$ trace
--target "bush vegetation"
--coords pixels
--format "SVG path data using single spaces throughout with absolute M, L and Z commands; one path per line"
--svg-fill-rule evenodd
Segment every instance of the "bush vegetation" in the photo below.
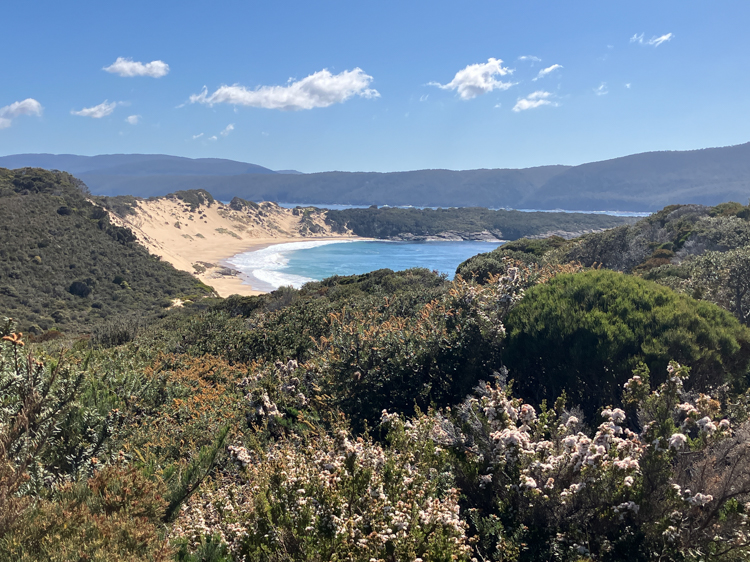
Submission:
M 51 330 L 83 333 L 114 318 L 135 315 L 146 318 L 165 314 L 173 298 L 196 299 L 211 294 L 212 290 L 188 274 L 160 261 L 137 243 L 129 230 L 112 225 L 105 210 L 89 201 L 81 183 L 66 173 L 32 169 L 0 170 L 0 306 L 7 314 L 19 319 L 21 331 L 39 334 Z
M 287 560 L 578 560 L 741 559 L 749 552 L 744 523 L 750 498 L 750 459 L 747 448 L 747 330 L 713 304 L 697 302 L 649 282 L 605 271 L 581 272 L 580 265 L 557 266 L 505 262 L 505 274 L 482 285 L 415 270 L 332 278 L 297 289 L 202 303 L 95 347 L 81 341 L 60 354 L 60 338 L 28 346 L 10 321 L 2 328 L 0 447 L 0 559 Z M 563 310 L 578 337 L 587 330 L 602 340 L 589 351 L 586 377 L 556 378 L 551 369 L 512 364 L 519 326 L 534 326 L 538 349 L 562 362 L 573 362 L 556 336 L 539 328 Z M 667 361 L 671 352 L 694 364 L 693 371 Z M 683 342 L 701 342 L 698 348 L 671 346 L 678 331 Z M 545 401 L 534 400 L 537 386 L 546 389 Z
M 747 385 L 750 372 L 750 333 L 729 313 L 712 304 L 695 300 L 649 281 L 606 270 L 599 270 L 570 275 L 560 275 L 545 284 L 532 287 L 506 320 L 508 334 L 503 359 L 516 381 L 515 390 L 533 403 L 553 400 L 565 391 L 575 404 L 585 404 L 588 415 L 604 405 L 620 403 L 619 391 L 634 369 L 643 364 L 659 375 L 665 372 L 670 359 L 692 366 L 691 385 L 705 389 L 728 383 L 739 389 Z
M 456 272 L 467 279 L 475 279 L 481 283 L 486 282 L 490 275 L 503 273 L 504 257 L 529 263 L 558 264 L 574 261 L 586 267 L 600 267 L 639 275 L 700 299 L 704 299 L 719 305 L 733 313 L 742 323 L 749 324 L 750 293 L 747 289 L 750 243 L 750 205 L 731 202 L 711 207 L 696 205 L 672 205 L 629 226 L 622 226 L 604 232 L 590 234 L 568 241 L 553 237 L 540 240 L 525 239 L 506 244 L 491 252 L 474 256 L 460 265 Z
M 199 300 L 160 319 L 138 311 L 96 328 L 89 340 L 49 331 L 32 342 L 15 321 L 0 324 L 0 560 L 46 560 L 313 561 L 342 560 L 651 561 L 746 560 L 750 554 L 750 395 L 747 384 L 750 331 L 722 309 L 634 276 L 552 259 L 569 249 L 569 241 L 519 241 L 478 279 L 457 277 L 454 281 L 423 269 L 332 278 L 255 297 Z M 730 207 L 707 218 L 706 228 L 724 232 L 716 241 L 730 241 L 738 211 Z M 64 175 L 20 180 L 25 197 L 60 188 Z M 59 220 L 87 220 L 72 198 L 50 208 Z
M 476 207 L 426 209 L 379 207 L 355 208 L 327 212 L 326 222 L 336 231 L 345 232 L 349 230 L 359 236 L 386 239 L 408 234 L 416 236 L 434 236 L 447 231 L 470 233 L 488 231 L 498 238 L 513 240 L 526 236 L 543 234 L 554 231 L 577 232 L 586 230 L 611 228 L 630 222 L 629 218 L 590 214 L 534 212 L 524 212 L 512 210 L 494 210 Z

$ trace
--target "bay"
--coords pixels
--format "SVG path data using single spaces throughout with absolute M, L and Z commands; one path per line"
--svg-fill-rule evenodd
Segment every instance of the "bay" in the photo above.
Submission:
M 277 244 L 256 251 L 239 254 L 227 260 L 230 265 L 240 271 L 255 289 L 267 291 L 289 285 L 298 288 L 307 282 L 323 279 L 330 276 L 360 274 L 385 268 L 397 271 L 415 267 L 421 267 L 443 273 L 452 278 L 458 265 L 472 256 L 493 250 L 499 246 L 497 242 L 458 241 L 454 242 L 440 241 L 419 242 L 322 240 Z

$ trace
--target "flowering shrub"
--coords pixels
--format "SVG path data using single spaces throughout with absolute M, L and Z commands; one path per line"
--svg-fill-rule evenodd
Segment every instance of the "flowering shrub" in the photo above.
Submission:
M 689 256 L 678 265 L 663 266 L 652 271 L 647 277 L 673 289 L 716 304 L 732 312 L 739 321 L 746 325 L 750 325 L 750 245 L 724 251 L 707 251 L 697 256 Z
M 563 408 L 563 403 L 538 411 L 513 396 L 503 384 L 480 384 L 475 393 L 446 417 L 432 413 L 432 438 L 456 452 L 455 475 L 473 531 L 479 535 L 475 553 L 484 560 L 576 560 L 583 557 L 599 560 L 699 559 L 702 554 L 729 560 L 750 554 L 750 537 L 746 525 L 750 496 L 750 427 L 746 421 L 734 434 L 730 420 L 722 418 L 726 405 L 706 395 L 690 395 L 681 388 L 689 370 L 671 362 L 667 381 L 651 393 L 645 369 L 625 383 L 628 408 L 638 412 L 638 424 L 621 409 L 603 408 L 597 430 L 588 433 L 582 419 Z
M 466 524 L 460 516 L 457 490 L 453 487 L 450 474 L 439 470 L 445 463 L 446 455 L 429 437 L 430 424 L 406 425 L 397 418 L 387 447 L 361 437 L 354 439 L 343 429 L 307 442 L 284 440 L 266 450 L 251 451 L 239 446 L 230 446 L 230 454 L 240 471 L 207 482 L 184 506 L 172 532 L 173 541 L 182 546 L 183 553 L 197 552 L 216 539 L 225 544 L 235 560 L 469 560 L 471 551 L 465 532 Z
M 124 455 L 113 455 L 112 443 L 119 434 L 121 416 L 117 410 L 107 411 L 85 403 L 92 391 L 86 371 L 88 358 L 81 364 L 61 353 L 55 360 L 41 353 L 32 354 L 25 345 L 22 334 L 13 331 L 13 322 L 6 320 L 0 329 L 0 559 L 25 561 L 40 560 L 66 561 L 71 560 L 166 560 L 171 552 L 160 535 L 164 506 L 162 482 L 151 481 L 134 469 L 124 465 Z M 118 465 L 107 464 L 119 458 Z
M 246 373 L 246 368 L 233 366 L 223 359 L 207 355 L 197 358 L 185 356 L 160 354 L 144 370 L 144 388 L 128 398 L 129 413 L 127 420 L 129 428 L 124 445 L 126 450 L 147 460 L 158 458 L 162 464 L 188 459 L 200 448 L 211 444 L 220 430 L 228 425 L 235 429 L 239 427 L 243 418 L 242 394 L 236 386 Z

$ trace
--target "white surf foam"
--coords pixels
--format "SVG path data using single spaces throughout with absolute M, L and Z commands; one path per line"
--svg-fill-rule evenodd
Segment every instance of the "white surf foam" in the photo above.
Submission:
M 315 279 L 284 272 L 288 264 L 290 255 L 294 252 L 331 244 L 353 242 L 353 240 L 319 240 L 311 241 L 276 244 L 256 251 L 239 254 L 230 258 L 226 261 L 243 273 L 256 279 L 264 284 L 276 289 L 282 286 L 292 286 L 297 289 L 308 282 L 315 281 Z

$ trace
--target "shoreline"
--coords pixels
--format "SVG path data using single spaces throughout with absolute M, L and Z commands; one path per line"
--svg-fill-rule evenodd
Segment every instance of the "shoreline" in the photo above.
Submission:
M 196 275 L 201 281 L 210 286 L 223 298 L 236 294 L 242 296 L 255 296 L 268 293 L 268 291 L 254 289 L 247 275 L 237 270 L 228 260 L 237 255 L 261 250 L 274 245 L 292 243 L 323 241 L 369 241 L 373 239 L 354 236 L 322 236 L 318 237 L 295 237 L 261 238 L 242 244 L 238 242 L 234 244 L 229 244 L 224 247 L 216 247 L 214 253 L 207 249 L 200 253 L 201 257 L 207 257 L 204 261 L 216 263 L 223 268 L 227 268 L 238 272 L 233 275 L 222 275 L 209 270 L 203 274 Z
M 277 244 L 311 241 L 367 240 L 358 236 L 334 233 L 320 213 L 304 214 L 267 202 L 234 207 L 218 202 L 192 204 L 175 197 L 165 197 L 152 200 L 138 200 L 130 212 L 121 216 L 110 212 L 112 224 L 128 228 L 135 234 L 138 241 L 153 255 L 190 274 L 213 289 L 222 299 L 231 295 L 252 296 L 267 292 L 253 287 L 251 281 L 226 262 L 236 255 L 259 250 Z

